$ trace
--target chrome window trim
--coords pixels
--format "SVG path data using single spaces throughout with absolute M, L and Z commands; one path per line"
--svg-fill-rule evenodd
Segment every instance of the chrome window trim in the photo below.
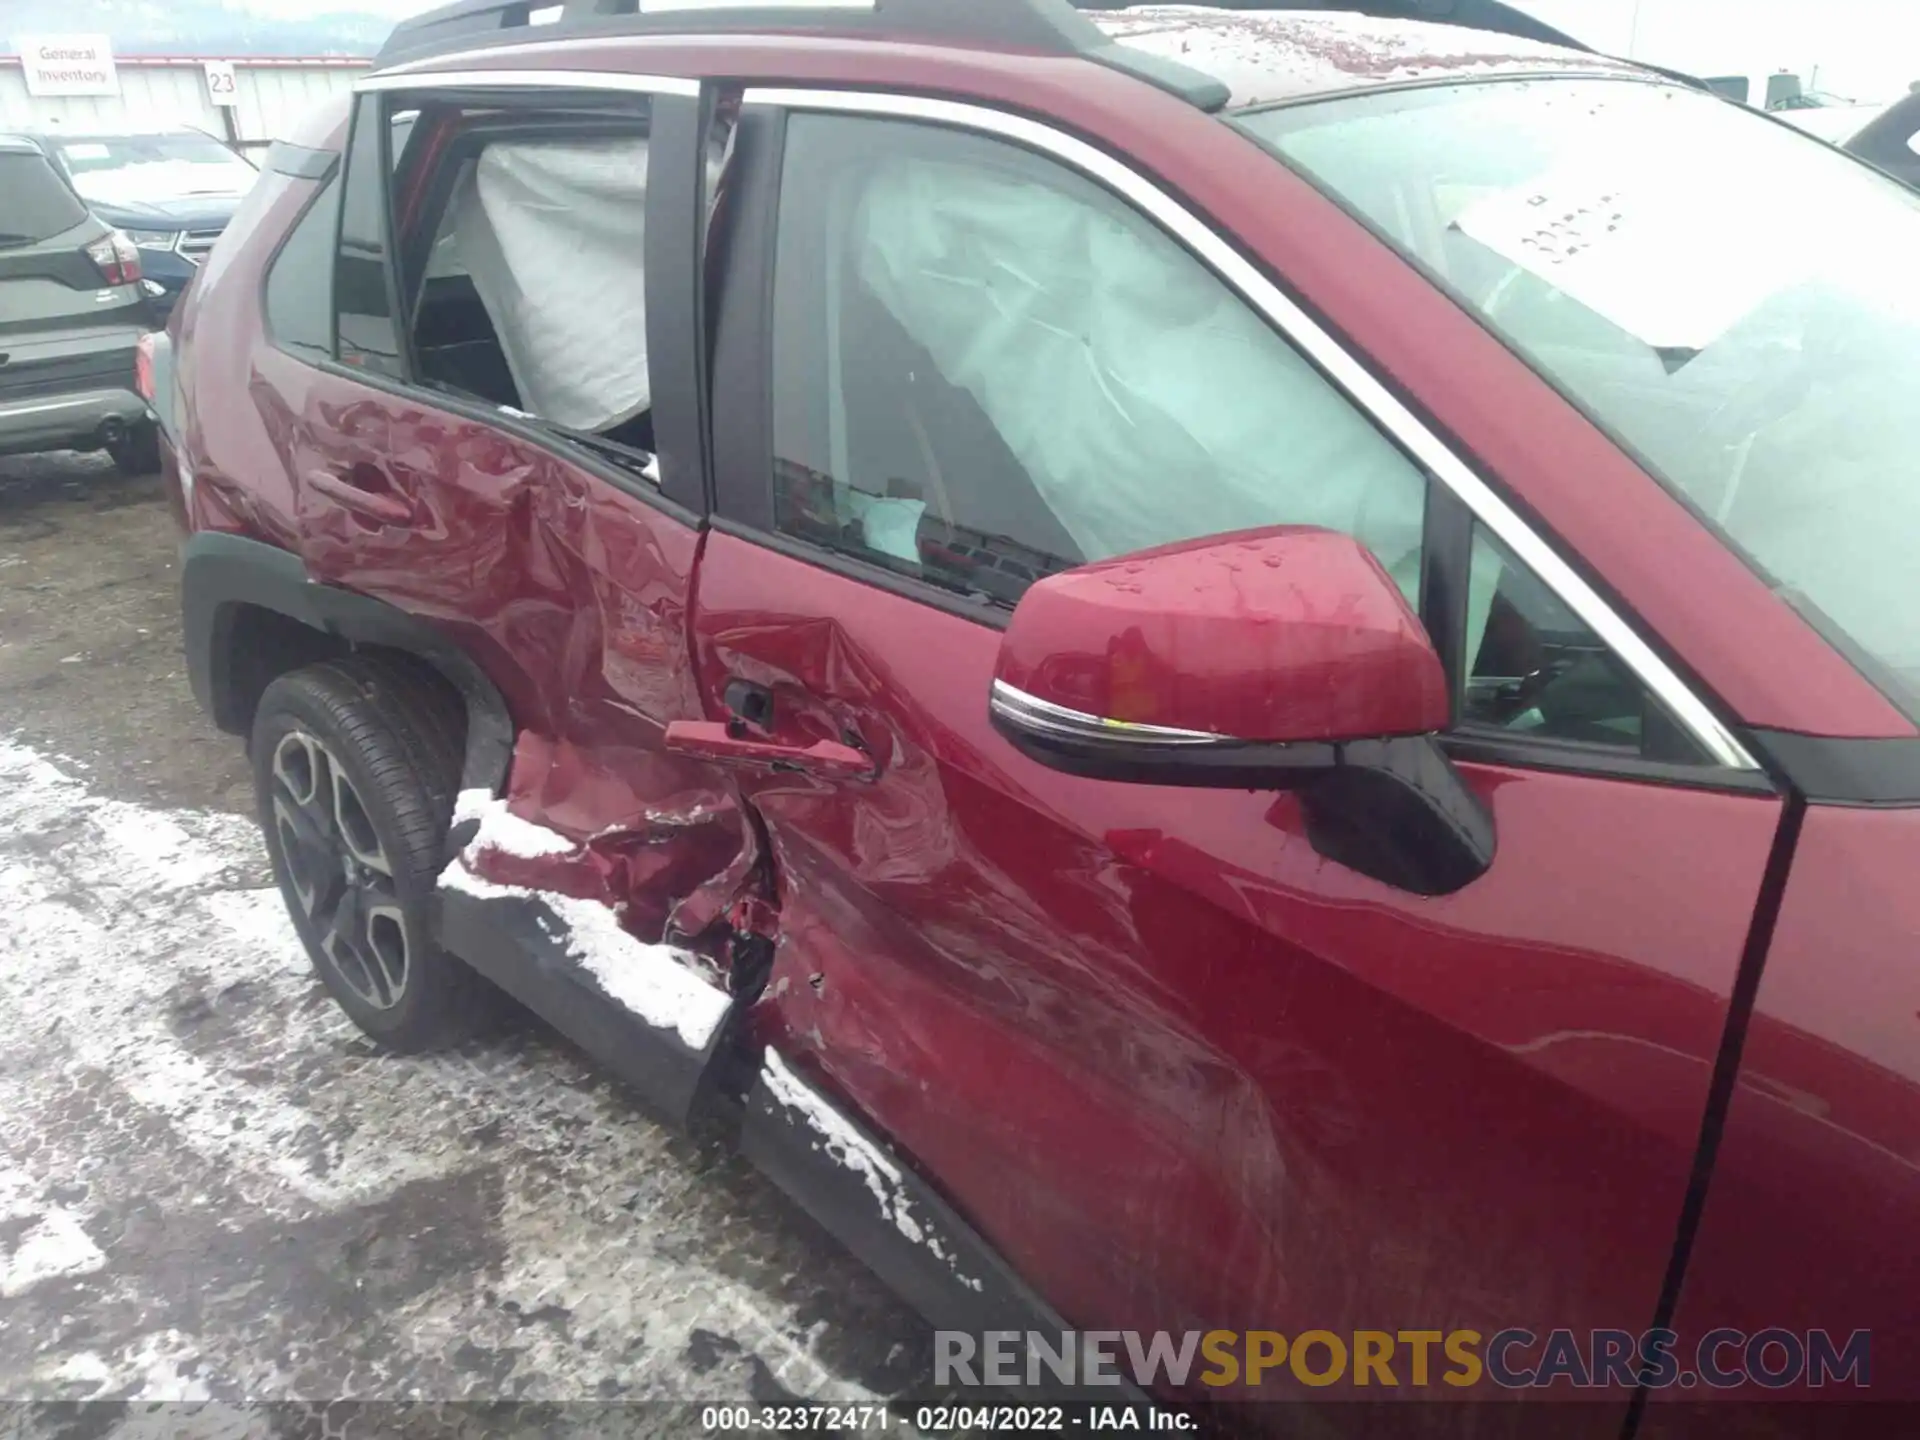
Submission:
M 870 115 L 925 121 L 1000 136 L 1050 155 L 1113 190 L 1169 231 L 1320 367 L 1355 404 L 1453 493 L 1601 639 L 1672 713 L 1720 767 L 1748 772 L 1761 768 L 1736 736 L 1609 604 L 1483 480 L 1338 342 L 1223 238 L 1154 183 L 1089 143 L 1034 120 L 974 104 L 901 94 L 755 86 L 746 90 L 742 103 L 783 109 Z
M 991 711 L 1019 727 L 1069 739 L 1190 747 L 1243 744 L 1231 737 L 1183 729 L 1115 720 L 1061 706 L 1025 692 L 997 678 L 993 683 L 990 700 Z
M 497 58 L 500 50 L 461 53 L 398 66 L 366 76 L 354 83 L 354 93 L 396 90 L 487 87 L 559 89 L 587 89 L 698 98 L 702 83 L 693 79 L 590 70 L 422 70 L 420 66 L 440 64 L 450 60 Z M 541 46 L 515 46 L 511 52 L 518 56 Z

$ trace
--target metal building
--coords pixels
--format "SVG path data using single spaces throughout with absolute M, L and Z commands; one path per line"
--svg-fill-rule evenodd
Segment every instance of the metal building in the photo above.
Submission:
M 254 154 L 287 134 L 303 113 L 331 95 L 347 89 L 371 62 L 356 58 L 114 56 L 117 93 L 80 95 L 30 95 L 21 58 L 0 54 L 0 125 L 59 127 L 75 131 L 150 128 L 180 124 L 196 127 Z M 225 88 L 230 73 L 233 88 L 222 96 L 232 103 L 216 104 L 213 87 Z

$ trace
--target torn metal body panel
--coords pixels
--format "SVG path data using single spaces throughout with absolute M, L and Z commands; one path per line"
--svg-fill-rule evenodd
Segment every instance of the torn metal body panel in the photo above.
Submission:
M 726 1044 L 736 983 L 752 987 L 755 966 L 738 967 L 728 916 L 743 896 L 761 893 L 759 841 L 725 770 L 666 750 L 660 741 L 669 723 L 705 714 L 689 661 L 688 617 L 701 532 L 670 508 L 647 503 L 603 475 L 466 414 L 388 395 L 330 373 L 307 370 L 275 436 L 298 497 L 297 514 L 309 573 L 428 620 L 473 656 L 505 696 L 518 731 L 504 791 L 463 794 L 438 899 L 441 942 L 614 1069 L 658 1115 L 691 1124 Z M 407 525 L 371 520 L 341 486 L 301 484 L 301 476 L 323 464 L 405 509 Z
M 633 933 L 656 942 L 672 931 L 684 939 L 697 938 L 721 916 L 747 882 L 758 859 L 757 842 L 724 775 L 699 773 L 684 763 L 651 763 L 624 746 L 590 751 L 526 732 L 517 744 L 508 795 L 489 804 L 489 820 L 473 838 L 457 835 L 476 874 L 494 883 L 529 887 L 625 908 Z M 650 779 L 665 785 L 684 780 L 686 788 L 642 794 L 639 786 Z M 704 906 L 696 898 L 712 892 L 720 898 Z
M 461 846 L 441 875 L 437 893 L 439 941 L 613 1069 L 662 1119 L 698 1127 L 732 1037 L 732 1023 L 741 989 L 730 933 L 706 934 L 687 944 L 663 942 L 656 932 L 662 871 L 649 874 L 650 890 L 626 891 L 636 872 L 619 864 L 645 834 L 636 828 L 613 831 L 614 847 L 602 849 L 606 834 L 578 841 L 541 822 L 516 814 L 510 799 L 472 790 L 462 793 L 454 815 L 453 840 Z M 749 874 L 756 851 L 750 842 L 743 852 Z M 638 905 L 627 897 L 635 892 L 649 902 Z
M 698 1128 L 714 1062 L 728 1042 L 734 1000 L 682 952 L 667 946 L 641 944 L 622 928 L 615 912 L 598 904 L 477 881 L 456 859 L 437 893 L 440 943 L 558 1029 L 619 1077 L 650 1110 L 669 1123 Z
M 304 371 L 304 401 L 275 437 L 296 486 L 308 568 L 315 578 L 355 590 L 434 623 L 477 659 L 505 696 L 518 728 L 506 799 L 512 813 L 533 817 L 570 843 L 568 849 L 528 855 L 493 850 L 476 860 L 481 878 L 625 907 L 631 931 L 651 941 L 665 936 L 674 905 L 714 884 L 736 888 L 753 866 L 754 840 L 723 770 L 667 751 L 659 742 L 668 723 L 705 714 L 689 661 L 687 619 L 700 535 L 687 521 L 492 425 L 412 402 L 371 398 L 365 387 L 322 372 Z M 366 485 L 388 492 L 412 516 L 409 525 L 371 523 L 332 488 L 296 484 L 323 454 L 361 456 L 344 467 Z M 718 915 L 736 898 L 730 893 L 710 908 Z

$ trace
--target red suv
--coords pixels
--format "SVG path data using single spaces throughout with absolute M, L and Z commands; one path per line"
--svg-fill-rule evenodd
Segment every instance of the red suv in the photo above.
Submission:
M 1135 1378 L 1177 1395 L 1579 1398 L 1559 1434 L 1678 1434 L 1695 1400 L 1920 1395 L 1920 581 L 1917 200 L 1866 165 L 1679 79 L 1515 36 L 1348 15 L 1141 9 L 1086 16 L 1056 0 L 528 6 L 469 0 L 406 26 L 354 96 L 277 150 L 183 306 L 154 377 L 184 527 L 184 621 L 193 685 L 219 725 L 250 740 L 266 842 L 321 979 L 368 1035 L 404 1050 L 465 1036 L 505 990 L 599 1057 L 662 1116 L 726 1135 L 944 1328 L 1206 1332 L 1287 1363 Z M 1715 1434 L 1794 1420 L 1729 1406 Z

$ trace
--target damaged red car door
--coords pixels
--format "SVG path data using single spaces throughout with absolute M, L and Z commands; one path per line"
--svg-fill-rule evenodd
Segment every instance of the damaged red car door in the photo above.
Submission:
M 363 96 L 341 177 L 343 218 L 337 267 L 338 357 L 318 364 L 263 346 L 254 401 L 274 413 L 271 427 L 296 495 L 301 549 L 313 578 L 380 598 L 444 627 L 501 688 L 518 726 L 507 808 L 547 832 L 535 846 L 483 845 L 468 858 L 482 878 L 623 906 L 629 930 L 651 942 L 666 932 L 675 904 L 713 884 L 725 891 L 753 855 L 724 774 L 661 747 L 665 725 L 703 713 L 690 666 L 687 626 L 702 503 L 697 452 L 661 453 L 695 423 L 671 377 L 645 396 L 645 375 L 613 374 L 602 408 L 630 412 L 588 431 L 546 418 L 527 371 L 546 359 L 496 331 L 454 234 L 462 184 L 493 155 L 553 154 L 576 129 L 590 158 L 630 147 L 636 172 L 653 177 L 644 206 L 656 242 L 643 246 L 637 225 L 625 269 L 588 277 L 607 305 L 641 311 L 644 294 L 666 294 L 632 342 L 641 356 L 648 337 L 678 354 L 676 296 L 692 293 L 693 248 L 662 242 L 691 227 L 699 169 L 690 101 L 630 96 L 627 110 L 569 105 L 567 94 L 518 94 L 456 104 L 402 94 Z
M 1478 1346 L 1503 1328 L 1644 1330 L 1656 1313 L 1735 973 L 1780 810 L 1774 797 L 1717 767 L 1713 734 L 1662 739 L 1678 723 L 1568 608 L 1600 603 L 1561 567 L 1545 582 L 1291 348 L 1256 302 L 1169 236 L 1181 212 L 1143 180 L 1119 194 L 1082 174 L 1085 148 L 1054 135 L 1051 159 L 994 139 L 990 111 L 939 126 L 844 114 L 839 94 L 795 95 L 783 130 L 749 91 L 742 136 L 758 199 L 734 228 L 716 371 L 719 525 L 702 559 L 696 644 L 710 703 L 743 684 L 765 701 L 734 728 L 797 751 L 828 741 L 872 756 L 876 779 L 767 767 L 741 783 L 771 839 L 780 888 L 780 946 L 757 1031 L 881 1130 L 1073 1324 L 1107 1329 L 1328 1331 L 1341 1345 L 1230 1383 L 1267 1395 L 1312 1386 L 1369 1331 L 1402 1393 L 1437 1395 L 1487 1363 Z M 1036 761 L 989 720 L 997 679 L 1104 697 L 1138 717 L 1168 694 L 1222 696 L 1263 663 L 1263 620 L 1297 604 L 1358 604 L 1351 590 L 1275 592 L 1277 553 L 1250 564 L 1236 642 L 1233 565 L 1186 595 L 1225 610 L 1182 616 L 1165 568 L 1185 552 L 1114 561 L 1101 584 L 1126 602 L 1104 620 L 1030 619 L 1031 604 L 1111 555 L 1279 524 L 1343 531 L 1366 543 L 1376 606 L 1434 605 L 1433 566 L 1476 575 L 1471 674 L 1455 639 L 1437 725 L 1481 716 L 1481 741 L 1420 742 L 1496 844 L 1451 878 L 1409 880 L 1356 854 L 1384 836 L 1360 809 L 1328 816 L 1280 783 L 1162 784 Z M 1162 622 L 1222 636 L 1206 676 L 1171 668 L 1151 637 Z M 1600 699 L 1530 704 L 1522 663 L 1604 678 Z M 1612 726 L 1623 736 L 1571 768 L 1539 726 Z M 1611 1434 L 1631 1390 L 1627 1374 L 1601 1376 L 1579 1423 Z M 1425 1333 L 1459 1338 L 1456 1358 L 1415 1358 Z M 755 347 L 774 354 L 763 414 Z M 1539 1358 L 1531 1341 L 1502 1354 L 1517 1372 Z

